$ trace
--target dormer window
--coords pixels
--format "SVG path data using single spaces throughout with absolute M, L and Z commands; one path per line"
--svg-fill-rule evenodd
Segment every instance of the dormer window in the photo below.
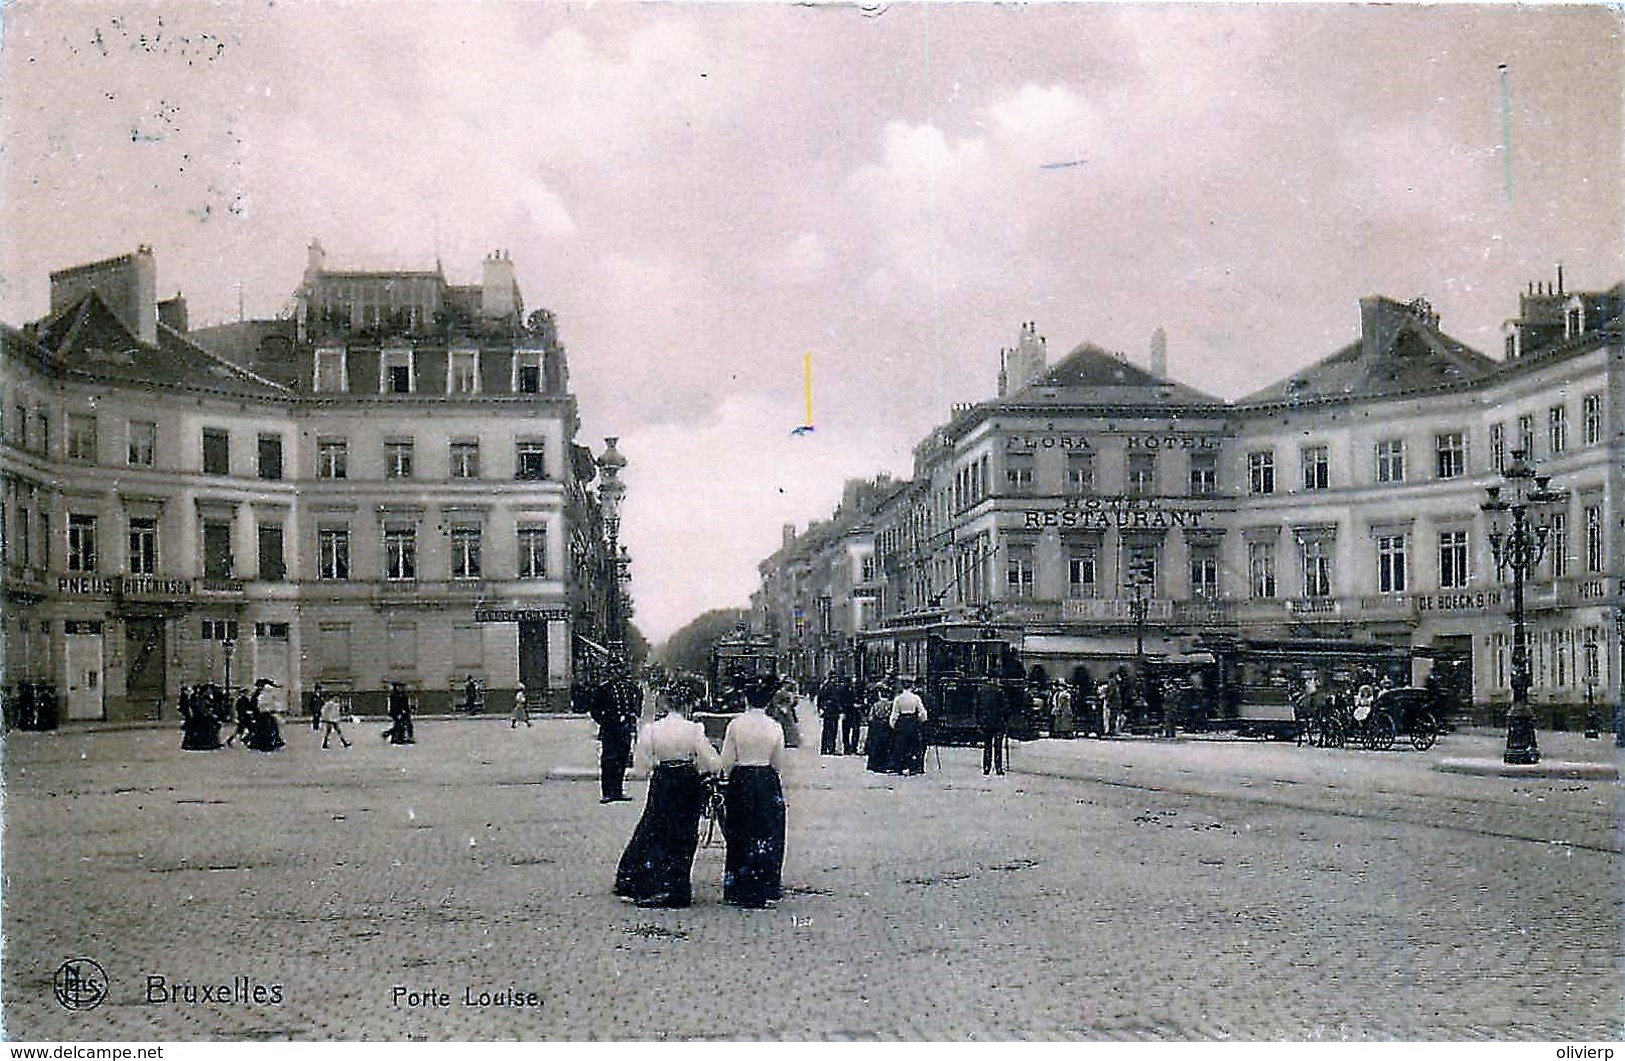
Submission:
M 1583 303 L 1572 303 L 1565 311 L 1565 339 L 1572 339 L 1584 333 L 1585 329 L 1585 319 Z
M 542 366 L 542 352 L 537 350 L 520 350 L 514 352 L 514 366 L 513 387 L 514 393 L 529 394 L 538 394 L 542 392 L 543 371 Z
M 342 393 L 347 391 L 346 349 L 342 348 L 322 348 L 315 351 L 313 389 L 319 393 Z
M 451 350 L 448 364 L 447 393 L 451 395 L 472 395 L 479 392 L 479 350 Z
M 382 393 L 393 394 L 409 394 L 415 392 L 415 367 L 412 349 L 387 349 L 382 352 L 380 363 L 380 389 Z

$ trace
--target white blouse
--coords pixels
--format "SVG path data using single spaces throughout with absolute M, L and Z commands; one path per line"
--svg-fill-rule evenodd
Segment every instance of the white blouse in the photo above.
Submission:
M 661 762 L 690 761 L 703 772 L 715 772 L 719 766 L 718 754 L 705 735 L 703 725 L 690 721 L 677 712 L 672 712 L 657 721 L 646 725 L 639 731 L 634 754 L 635 763 L 642 769 L 651 770 Z
M 777 771 L 782 770 L 785 756 L 784 731 L 780 724 L 766 715 L 762 709 L 749 709 L 728 724 L 721 751 L 721 769 L 726 774 L 735 766 L 770 766 Z

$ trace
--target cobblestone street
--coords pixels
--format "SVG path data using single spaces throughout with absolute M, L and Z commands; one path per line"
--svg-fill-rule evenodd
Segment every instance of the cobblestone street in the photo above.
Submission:
M 528 731 L 494 720 L 422 721 L 416 747 L 389 746 L 372 723 L 347 727 L 355 747 L 324 750 L 310 729 L 290 725 L 283 753 L 184 753 L 169 729 L 11 733 L 4 744 L 4 1035 L 11 1040 L 378 1039 L 631 1039 L 659 1028 L 700 1040 L 724 1034 L 724 1014 L 749 1016 L 727 1034 L 766 1040 L 1618 1039 L 1624 1033 L 1618 787 L 1613 782 L 1461 776 L 1431 769 L 1440 756 L 1499 753 L 1496 735 L 1454 733 L 1429 752 L 1363 753 L 1222 740 L 1038 742 L 1015 747 L 1011 776 L 983 778 L 978 751 L 943 748 L 921 778 L 868 775 L 859 758 L 821 758 L 807 746 L 791 752 L 787 896 L 776 908 L 753 912 L 720 905 L 721 846 L 701 848 L 692 910 L 640 910 L 610 896 L 614 864 L 642 808 L 641 782 L 631 803 L 603 806 L 588 771 L 597 750 L 585 719 L 544 719 Z M 91 957 L 108 973 L 108 1000 L 95 1009 L 67 1011 L 53 997 L 53 973 L 73 957 Z M 182 984 L 228 985 L 241 978 L 279 993 L 280 1003 L 188 999 Z M 1615 749 L 1568 734 L 1541 734 L 1547 757 L 1607 761 Z M 467 997 L 535 992 L 538 1005 L 465 1005 Z M 148 1002 L 153 983 L 182 1001 Z

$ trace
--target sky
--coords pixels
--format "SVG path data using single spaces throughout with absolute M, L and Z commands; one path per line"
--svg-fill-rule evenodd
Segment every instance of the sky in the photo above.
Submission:
M 629 461 L 623 527 L 639 627 L 656 643 L 708 608 L 745 606 L 784 526 L 830 517 L 846 478 L 911 475 L 913 445 L 960 403 L 994 397 L 1000 354 L 1032 320 L 1055 361 L 1086 341 L 1146 363 L 1152 331 L 1166 330 L 1169 374 L 1220 398 L 1238 398 L 1325 356 L 1358 336 L 1360 297 L 1429 298 L 1446 332 L 1495 357 L 1520 292 L 1563 262 L 1569 289 L 1606 288 L 1622 276 L 1622 38 L 1619 12 L 1599 6 L 1114 5 L 1110 4 L 281 3 L 91 4 L 14 0 L 0 9 L 0 319 L 17 326 L 47 312 L 49 271 L 152 245 L 162 294 L 184 293 L 194 325 L 284 313 L 316 237 L 336 268 L 443 268 L 452 283 L 477 283 L 482 258 L 500 247 L 513 257 L 526 305 L 556 312 L 589 447 L 612 435 Z M 806 357 L 811 354 L 814 432 L 791 434 L 806 418 Z

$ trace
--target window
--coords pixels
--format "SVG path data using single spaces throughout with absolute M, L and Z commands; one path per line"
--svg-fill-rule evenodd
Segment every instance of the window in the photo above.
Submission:
M 1071 452 L 1066 454 L 1066 481 L 1069 492 L 1078 493 L 1085 493 L 1093 491 L 1095 487 L 1095 461 L 1093 452 Z
M 872 554 L 861 558 L 860 580 L 866 583 L 874 581 L 877 574 L 876 562 Z
M 1034 565 L 1033 546 L 1008 546 L 1006 575 L 1007 581 L 1007 597 L 1013 599 L 1031 599 L 1034 594 Z
M 314 390 L 319 393 L 341 393 L 347 391 L 346 351 L 341 348 L 326 348 L 315 351 Z
M 455 625 L 453 629 L 453 665 L 455 669 L 465 672 L 483 670 L 484 662 L 483 634 L 479 625 Z
M 1550 455 L 1555 456 L 1565 452 L 1567 445 L 1567 430 L 1566 407 L 1562 405 L 1550 407 L 1548 417 L 1548 438 Z
M 95 415 L 71 414 L 67 418 L 66 455 L 67 460 L 85 462 L 95 462 L 97 458 L 97 428 Z
M 1075 599 L 1092 598 L 1098 596 L 1097 561 L 1097 553 L 1095 548 L 1090 546 L 1075 546 L 1070 549 L 1067 563 L 1068 567 L 1068 593 L 1070 598 Z
M 1518 448 L 1522 453 L 1525 459 L 1531 460 L 1535 458 L 1534 444 L 1535 440 L 1534 431 L 1534 417 L 1526 414 L 1517 417 L 1518 437 Z
M 1130 453 L 1128 457 L 1127 480 L 1127 491 L 1129 495 L 1138 496 L 1154 495 L 1157 491 L 1156 474 L 1156 453 Z
M 1469 585 L 1469 558 L 1468 535 L 1467 531 L 1449 531 L 1438 534 L 1438 556 L 1439 568 L 1438 585 L 1440 589 L 1463 589 Z
M 479 393 L 479 352 L 475 350 L 453 350 L 450 354 L 448 369 L 447 394 L 455 395 L 470 395 Z
M 155 422 L 141 421 L 131 421 L 128 426 L 128 438 L 127 463 L 131 465 L 144 466 L 152 466 L 155 462 L 155 457 L 157 426 Z
M 347 479 L 347 439 L 339 439 L 327 438 L 318 440 L 317 449 L 317 477 L 323 479 Z
M 547 574 L 547 535 L 546 528 L 542 526 L 521 526 L 518 530 L 518 578 L 545 578 Z
M 450 477 L 456 479 L 476 479 L 480 477 L 479 443 L 475 441 L 453 441 L 450 445 Z
M 514 371 L 513 388 L 516 393 L 537 394 L 541 392 L 542 376 L 541 353 L 537 351 L 516 351 L 514 355 Z
M 1378 590 L 1384 594 L 1405 592 L 1407 584 L 1406 551 L 1406 536 L 1402 534 L 1384 534 L 1377 537 L 1378 567 Z
M 1399 439 L 1380 440 L 1375 444 L 1376 478 L 1377 483 L 1401 483 L 1405 481 L 1405 448 L 1403 440 Z
M 1329 448 L 1323 445 L 1304 446 L 1301 450 L 1301 457 L 1304 489 L 1310 491 L 1329 489 Z
M 1189 554 L 1190 576 L 1190 594 L 1193 598 L 1210 600 L 1218 598 L 1218 556 L 1216 548 L 1209 546 L 1193 547 Z
M 1123 588 L 1126 596 L 1152 596 L 1157 593 L 1158 577 L 1158 560 L 1155 546 L 1142 546 L 1129 547 L 1125 557 L 1126 562 L 1123 573 Z
M 388 645 L 388 658 L 390 669 L 397 671 L 410 671 L 415 669 L 418 655 L 417 644 L 417 628 L 415 623 L 389 623 L 386 629 Z
M 1563 512 L 1555 512 L 1550 516 L 1549 548 L 1552 560 L 1552 577 L 1565 577 L 1569 569 L 1569 557 L 1567 533 L 1567 514 Z
M 1030 493 L 1034 485 L 1035 473 L 1035 458 L 1033 454 L 1011 453 L 1005 457 L 1005 474 L 1007 486 L 1013 493 Z
M 413 477 L 413 456 L 414 444 L 411 439 L 386 441 L 384 446 L 385 454 L 385 477 L 392 479 L 408 479 Z
M 132 518 L 129 523 L 128 570 L 133 575 L 150 576 L 156 574 L 157 528 L 156 520 L 149 518 Z
M 1585 395 L 1582 402 L 1582 436 L 1584 445 L 1589 446 L 1601 444 L 1603 434 L 1602 396 L 1598 394 Z
M 202 469 L 204 474 L 215 475 L 229 475 L 229 434 L 226 430 L 205 428 L 202 433 Z
M 393 581 L 416 579 L 416 546 L 415 527 L 410 524 L 387 524 L 384 529 L 385 579 Z
M 237 620 L 229 619 L 217 619 L 205 618 L 200 621 L 200 636 L 203 641 L 237 641 L 239 634 L 239 625 Z
M 1274 494 L 1275 488 L 1274 451 L 1257 451 L 1248 453 L 1249 490 L 1252 494 L 1259 495 Z
M 38 449 L 41 454 L 50 455 L 52 451 L 51 421 L 48 413 L 41 411 L 36 415 L 39 428 Z
M 1506 452 L 1505 429 L 1504 424 L 1498 422 L 1490 425 L 1489 430 L 1490 458 L 1493 471 L 1504 472 L 1506 459 Z
M 348 623 L 319 623 L 317 633 L 317 661 L 318 673 L 348 678 L 351 671 L 351 655 L 352 641 L 351 628 Z
M 473 525 L 455 525 L 451 531 L 451 577 L 457 579 L 473 579 L 481 577 L 481 528 Z
M 1332 576 L 1333 544 L 1326 539 L 1316 537 L 1303 540 L 1302 547 L 1303 597 L 1308 598 L 1325 598 L 1332 596 Z
M 516 444 L 515 478 L 521 480 L 538 481 L 547 479 L 545 442 L 538 440 L 518 440 Z
M 1451 479 L 1460 477 L 1465 473 L 1466 455 L 1466 445 L 1464 433 L 1456 432 L 1436 434 L 1437 478 L 1442 479 Z
M 380 389 L 382 393 L 395 394 L 409 394 L 415 391 L 415 376 L 412 350 L 406 349 L 390 349 L 383 351 L 380 363 L 381 380 Z
M 1276 579 L 1275 550 L 1274 542 L 1248 542 L 1249 579 L 1251 596 L 1260 599 L 1274 598 L 1277 592 Z
M 350 554 L 350 536 L 348 527 L 327 527 L 319 529 L 319 578 L 326 580 L 347 580 L 349 576 Z
M 1601 684 L 1601 658 L 1600 647 L 1601 633 L 1598 627 L 1586 627 L 1583 633 L 1583 681 L 1590 685 Z
M 204 577 L 208 579 L 230 579 L 233 575 L 234 562 L 232 544 L 231 525 L 226 522 L 206 521 L 203 525 L 204 563 Z
M 1190 457 L 1189 478 L 1191 496 L 1210 496 L 1217 493 L 1217 455 L 1212 453 L 1192 453 Z
M 261 639 L 287 641 L 290 635 L 290 624 L 286 622 L 255 622 L 254 627 L 255 637 Z
M 68 546 L 67 567 L 70 572 L 95 572 L 97 563 L 96 542 L 96 517 L 92 515 L 70 514 L 68 521 Z
M 267 480 L 281 480 L 283 476 L 283 453 L 282 440 L 280 435 L 259 435 L 257 442 L 257 473 L 259 478 Z
M 280 523 L 260 523 L 257 528 L 258 548 L 258 578 L 270 582 L 282 582 L 286 576 L 286 569 L 284 556 L 284 530 Z
M 14 412 L 14 418 L 10 439 L 17 448 L 27 448 L 27 408 L 23 405 L 16 405 Z
M 1599 505 L 1587 505 L 1584 509 L 1584 543 L 1585 569 L 1589 572 L 1600 572 L 1604 570 L 1605 541 L 1603 523 L 1603 508 Z
M 40 551 L 38 566 L 45 569 L 50 568 L 52 561 L 51 519 L 49 512 L 41 511 L 38 515 L 38 519 Z

